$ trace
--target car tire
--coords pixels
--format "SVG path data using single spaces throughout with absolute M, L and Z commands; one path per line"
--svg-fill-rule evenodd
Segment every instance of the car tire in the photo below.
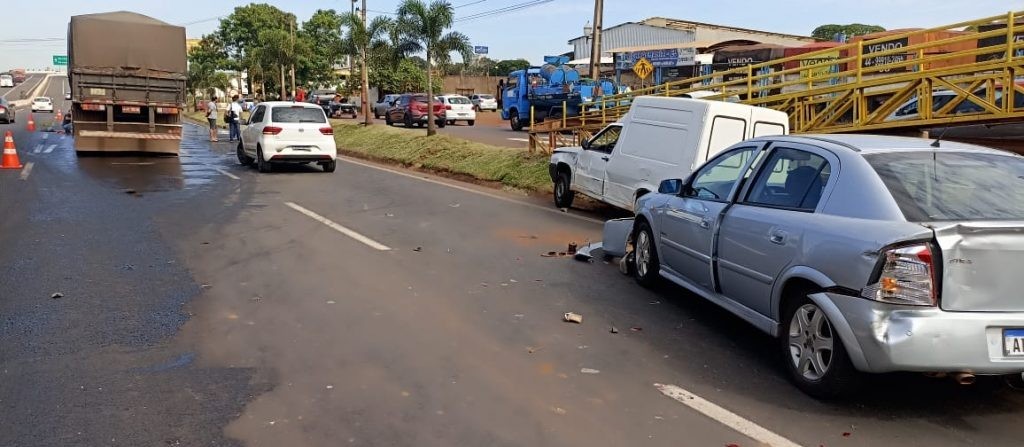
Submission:
M 557 174 L 554 184 L 554 191 L 553 195 L 556 208 L 570 208 L 572 205 L 575 197 L 575 193 L 571 188 L 571 177 L 569 173 L 564 171 Z
M 470 126 L 474 126 L 475 124 L 475 120 L 468 120 L 467 124 Z
M 268 173 L 272 171 L 272 167 L 271 163 L 265 160 L 263 152 L 261 147 L 257 145 L 257 158 L 256 162 L 257 164 L 257 168 L 260 173 Z
M 411 116 L 412 115 L 406 114 L 404 116 L 404 127 L 409 128 L 413 127 L 413 123 Z
M 655 286 L 660 280 L 660 261 L 658 254 L 653 232 L 649 224 L 645 221 L 640 221 L 634 240 L 635 253 L 634 256 L 635 261 L 634 274 L 635 279 L 641 286 L 649 288 Z
M 357 119 L 358 117 L 357 113 L 354 113 L 351 115 L 352 119 Z
M 385 124 L 388 126 L 393 126 L 394 124 L 391 119 L 390 114 L 385 114 L 384 118 L 385 120 Z
M 439 128 L 443 128 L 446 127 L 446 123 L 444 120 L 440 120 L 437 124 L 438 129 Z
M 510 125 L 513 131 L 523 131 L 523 124 L 520 119 L 517 111 L 512 109 L 509 113 L 509 119 Z
M 324 163 L 321 165 L 325 173 L 331 173 L 335 172 L 337 164 L 337 160 L 332 160 L 332 161 Z
M 796 386 L 808 395 L 820 399 L 835 399 L 849 396 L 858 391 L 862 384 L 863 376 L 853 365 L 842 341 L 833 329 L 832 323 L 824 312 L 805 296 L 792 301 L 783 311 L 782 332 L 779 338 L 779 345 L 785 367 Z M 808 349 L 811 355 L 803 357 Z M 823 351 L 827 351 L 828 355 L 823 355 Z
M 251 166 L 254 161 L 254 159 L 245 153 L 243 145 L 240 140 L 236 148 L 236 153 L 239 163 L 244 166 Z

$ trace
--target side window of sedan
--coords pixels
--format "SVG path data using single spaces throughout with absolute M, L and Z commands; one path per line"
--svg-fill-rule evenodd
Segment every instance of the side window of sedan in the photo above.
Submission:
M 812 212 L 816 209 L 831 174 L 831 167 L 828 161 L 821 156 L 805 151 L 787 148 L 778 148 L 771 153 L 751 187 L 746 203 L 750 204 Z
M 694 174 L 693 179 L 683 192 L 682 196 L 705 200 L 718 201 L 726 201 L 733 188 L 743 175 L 743 170 L 749 160 L 757 151 L 758 147 L 743 147 L 724 153 L 706 164 Z

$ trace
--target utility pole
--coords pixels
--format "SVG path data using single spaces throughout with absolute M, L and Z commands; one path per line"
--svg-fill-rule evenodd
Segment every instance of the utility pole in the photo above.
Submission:
M 595 81 L 600 78 L 601 42 L 601 36 L 603 17 L 603 0 L 595 0 L 594 16 L 591 40 L 592 44 L 590 60 L 590 77 Z
M 294 19 L 290 22 L 291 40 L 291 57 L 293 61 L 291 65 L 291 79 L 293 99 L 297 91 L 296 85 L 295 70 L 294 57 L 295 59 L 295 31 L 294 29 L 295 25 Z
M 362 113 L 364 117 L 364 125 L 370 125 L 374 122 L 369 110 L 368 94 L 369 92 L 368 83 L 367 60 L 367 48 L 368 42 L 364 41 L 361 50 L 361 69 Z M 361 19 L 365 31 L 367 27 L 367 10 L 366 0 L 362 0 Z

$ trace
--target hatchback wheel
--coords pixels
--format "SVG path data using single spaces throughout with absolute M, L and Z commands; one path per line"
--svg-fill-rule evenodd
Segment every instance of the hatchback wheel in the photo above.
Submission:
M 246 154 L 243 147 L 241 140 L 236 147 L 236 153 L 239 163 L 244 166 L 250 166 L 254 161 L 254 159 Z
M 660 263 L 655 242 L 653 236 L 653 232 L 650 226 L 647 222 L 641 222 L 635 237 L 635 278 L 638 283 L 645 287 L 651 287 L 657 284 L 660 277 Z
M 257 145 L 257 167 L 259 172 L 264 173 L 268 173 L 272 171 L 272 167 L 271 163 L 265 160 L 263 152 L 261 147 Z
M 321 164 L 322 167 L 325 173 L 333 173 L 336 169 L 337 163 L 336 159 L 331 161 L 327 162 Z
M 823 311 L 809 299 L 805 297 L 785 310 L 783 327 L 786 331 L 780 338 L 782 351 L 787 369 L 799 389 L 816 398 L 827 399 L 842 397 L 849 395 L 858 389 L 862 378 L 860 374 L 853 366 L 841 340 L 834 330 L 831 322 Z

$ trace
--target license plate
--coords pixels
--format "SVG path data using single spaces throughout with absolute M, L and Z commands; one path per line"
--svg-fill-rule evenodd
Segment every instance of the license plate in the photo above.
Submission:
M 466 113 L 458 113 L 458 116 L 468 116 L 468 114 Z
M 312 150 L 312 146 L 292 146 L 291 149 L 297 151 L 307 151 L 307 152 Z
M 1004 337 L 1004 352 L 1007 357 L 1024 357 L 1024 329 L 1004 329 L 1003 333 Z

